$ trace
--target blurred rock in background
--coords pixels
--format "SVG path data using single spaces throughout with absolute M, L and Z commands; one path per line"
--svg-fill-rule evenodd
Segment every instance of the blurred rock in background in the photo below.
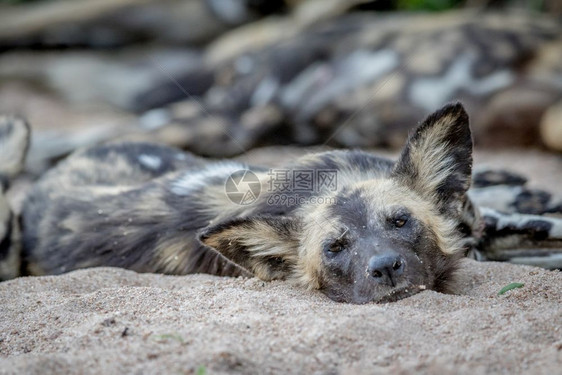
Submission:
M 21 3 L 18 7 L 2 7 L 0 18 L 0 49 L 5 50 L 20 48 L 46 49 L 51 48 L 102 48 L 119 47 L 141 42 L 151 42 L 169 44 L 181 44 L 202 45 L 231 28 L 256 19 L 264 15 L 285 10 L 285 3 L 281 0 L 94 0 L 62 0 L 58 1 L 3 1 L 9 3 Z
M 35 129 L 28 170 L 39 173 L 50 163 L 78 147 L 114 139 L 140 139 L 161 141 L 204 155 L 217 157 L 237 155 L 257 146 L 277 144 L 326 145 L 341 147 L 398 147 L 418 120 L 450 100 L 462 100 L 470 112 L 477 147 L 543 147 L 562 152 L 562 10 L 558 1 L 432 0 L 165 0 L 100 0 L 0 1 L 0 111 L 25 115 Z M 470 9 L 428 13 L 408 12 L 414 10 L 442 10 L 455 7 Z
M 392 15 L 364 14 L 344 15 L 324 21 L 287 38 L 282 32 L 274 43 L 254 49 L 248 48 L 230 57 L 215 61 L 216 55 L 213 44 L 207 51 L 207 61 L 196 76 L 205 77 L 212 70 L 213 79 L 205 93 L 196 99 L 187 98 L 178 85 L 192 93 L 193 73 L 172 82 L 168 80 L 137 97 L 138 110 L 142 111 L 163 106 L 176 93 L 175 99 L 186 105 L 194 101 L 206 109 L 202 117 L 229 117 L 231 124 L 243 123 L 245 115 L 259 113 L 265 108 L 279 120 L 275 131 L 264 134 L 265 138 L 257 139 L 243 129 L 255 126 L 230 127 L 238 136 L 229 137 L 232 142 L 241 141 L 245 146 L 266 143 L 328 144 L 345 147 L 400 147 L 412 126 L 427 114 L 449 101 L 462 100 L 469 110 L 477 144 L 483 146 L 528 146 L 541 144 L 539 128 L 545 111 L 562 98 L 562 29 L 559 23 L 548 18 L 516 13 L 491 14 L 470 11 L 435 15 Z M 188 148 L 213 155 L 227 155 L 237 148 L 210 144 L 199 150 L 195 143 Z M 197 123 L 197 117 L 185 117 L 174 112 L 182 104 L 177 104 L 165 113 L 173 124 L 180 122 Z

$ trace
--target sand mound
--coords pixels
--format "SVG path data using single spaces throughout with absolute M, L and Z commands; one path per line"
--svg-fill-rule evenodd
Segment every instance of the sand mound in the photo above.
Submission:
M 77 271 L 60 276 L 22 278 L 0 283 L 0 373 L 198 373 L 349 373 L 466 373 L 475 374 L 491 372 L 553 374 L 562 369 L 562 273 L 529 267 L 465 260 L 466 282 L 461 295 L 447 295 L 426 291 L 396 303 L 357 305 L 335 303 L 319 293 L 293 288 L 282 282 L 265 283 L 256 279 L 234 279 L 200 275 L 180 277 L 136 273 L 120 269 L 102 268 Z M 523 287 L 498 296 L 498 290 L 512 282 L 524 283 Z

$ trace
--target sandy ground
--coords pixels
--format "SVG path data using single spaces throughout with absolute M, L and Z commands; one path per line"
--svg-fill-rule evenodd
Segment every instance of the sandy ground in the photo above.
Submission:
M 136 273 L 124 270 L 104 268 L 79 271 L 60 276 L 25 278 L 0 283 L 0 373 L 61 374 L 163 373 L 200 375 L 222 373 L 265 374 L 269 373 L 364 374 L 390 373 L 475 374 L 499 373 L 556 374 L 562 367 L 562 273 L 528 267 L 466 260 L 463 272 L 465 281 L 459 295 L 447 295 L 426 291 L 396 303 L 359 305 L 338 304 L 318 293 L 294 288 L 282 282 L 265 283 L 255 279 L 232 279 L 201 275 L 178 277 Z M 556 195 L 562 195 L 562 157 L 531 151 L 476 152 L 474 164 L 508 168 L 529 176 L 531 186 L 545 188 Z M 513 282 L 524 283 L 523 287 L 498 296 L 499 289 Z M 261 159 L 259 152 L 252 157 Z
M 317 373 L 321 374 L 392 373 L 457 373 L 556 374 L 562 367 L 562 273 L 529 267 L 466 260 L 464 269 L 465 281 L 460 295 L 446 295 L 428 291 L 391 304 L 352 305 L 335 303 L 319 293 L 293 288 L 282 282 L 265 283 L 254 279 L 232 279 L 201 275 L 178 277 L 136 273 L 124 270 L 107 268 L 83 270 L 56 277 L 22 278 L 0 284 L 0 373 L 70 373 L 74 374 L 149 373 Z M 523 287 L 498 296 L 499 289 L 512 282 L 524 283 Z

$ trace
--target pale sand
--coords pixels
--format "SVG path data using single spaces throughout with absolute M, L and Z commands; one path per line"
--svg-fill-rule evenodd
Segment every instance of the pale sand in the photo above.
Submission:
M 426 291 L 396 303 L 357 305 L 335 303 L 317 292 L 308 292 L 280 282 L 265 283 L 256 279 L 232 279 L 201 275 L 178 277 L 137 273 L 118 269 L 103 268 L 77 271 L 61 276 L 17 279 L 0 284 L 0 373 L 110 374 L 115 373 L 203 373 L 202 365 L 207 373 L 362 373 L 468 373 L 472 374 L 497 373 L 556 374 L 562 367 L 562 273 L 523 266 L 465 260 L 464 266 L 465 281 L 461 295 L 447 295 Z M 521 282 L 525 285 L 498 297 L 498 290 L 512 282 Z

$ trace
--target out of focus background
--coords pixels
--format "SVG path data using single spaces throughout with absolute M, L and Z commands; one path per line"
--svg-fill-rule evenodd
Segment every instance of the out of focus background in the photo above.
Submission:
M 0 0 L 0 112 L 25 115 L 34 130 L 27 171 L 38 174 L 74 149 L 108 140 L 129 139 L 158 141 L 209 157 L 231 157 L 265 145 L 285 145 L 382 148 L 393 150 L 401 146 L 410 130 L 425 116 L 451 100 L 461 100 L 469 111 L 477 148 L 487 150 L 532 148 L 554 153 L 562 153 L 562 0 L 119 0 Z

